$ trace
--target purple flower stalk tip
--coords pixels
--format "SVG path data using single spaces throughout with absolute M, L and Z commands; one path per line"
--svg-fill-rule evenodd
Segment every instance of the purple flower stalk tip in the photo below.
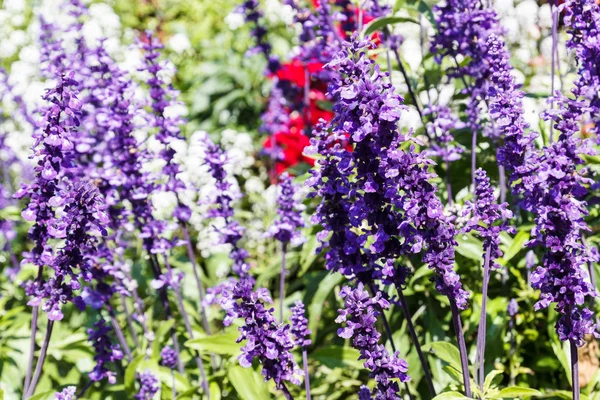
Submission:
M 237 342 L 247 341 L 241 349 L 242 353 L 238 358 L 241 366 L 246 368 L 251 367 L 255 358 L 262 364 L 262 374 L 266 381 L 272 379 L 278 388 L 284 387 L 286 380 L 295 384 L 301 383 L 296 375 L 301 373 L 291 353 L 293 345 L 290 335 L 290 325 L 279 325 L 273 315 L 274 308 L 266 309 L 265 304 L 272 304 L 273 302 L 266 289 L 260 288 L 255 291 L 252 290 L 253 282 L 248 279 L 243 279 L 221 294 L 225 299 L 222 304 L 228 314 L 223 323 L 227 326 L 231 324 L 234 318 L 244 319 L 245 324 L 238 328 L 241 334 Z
M 386 347 L 378 343 L 381 336 L 375 327 L 378 313 L 377 308 L 385 309 L 389 308 L 389 302 L 383 298 L 379 291 L 373 299 L 364 289 L 363 283 L 359 283 L 355 289 L 346 286 L 341 290 L 340 295 L 344 301 L 344 308 L 338 311 L 337 323 L 345 323 L 345 327 L 338 329 L 338 335 L 343 338 L 351 340 L 352 346 L 359 351 L 364 362 L 364 366 L 371 371 L 370 376 L 377 382 L 373 392 L 376 399 L 399 399 L 399 387 L 397 382 L 391 379 L 397 378 L 401 382 L 407 382 L 411 378 L 407 375 L 408 367 L 407 361 L 399 358 L 399 351 L 391 355 L 387 352 Z
M 302 242 L 302 238 L 298 230 L 304 226 L 304 222 L 300 212 L 304 209 L 303 205 L 294 199 L 296 188 L 293 182 L 293 178 L 288 173 L 284 173 L 280 177 L 279 187 L 280 191 L 278 197 L 278 217 L 274 224 L 267 230 L 267 235 L 274 237 L 281 242 L 285 244 L 289 243 L 296 245 Z
M 75 399 L 76 387 L 74 386 L 68 386 L 60 392 L 55 393 L 55 400 L 73 400 Z
M 511 299 L 509 302 L 507 310 L 510 317 L 515 317 L 518 311 L 518 304 L 516 300 L 515 299 Z
M 138 375 L 138 379 L 140 386 L 138 393 L 134 397 L 138 400 L 152 400 L 160 388 L 158 379 L 149 371 L 144 371 Z
M 111 343 L 111 340 L 109 334 L 112 330 L 106 323 L 104 319 L 101 319 L 95 323 L 93 328 L 88 329 L 88 339 L 93 345 L 95 352 L 94 360 L 96 361 L 96 365 L 93 370 L 89 374 L 90 379 L 95 382 L 106 378 L 110 384 L 116 384 L 116 374 L 108 369 L 108 363 L 114 363 L 123 358 L 123 354 L 119 346 Z
M 305 307 L 303 301 L 297 300 L 291 310 L 292 311 L 292 315 L 290 319 L 291 325 L 291 332 L 294 337 L 295 342 L 296 346 L 301 347 L 307 347 L 311 345 L 310 336 L 311 332 L 308 328 L 308 321 L 305 314 Z
M 173 370 L 176 366 L 178 361 L 178 355 L 176 351 L 174 350 L 169 346 L 165 346 L 162 350 L 161 352 L 162 364 L 167 367 Z

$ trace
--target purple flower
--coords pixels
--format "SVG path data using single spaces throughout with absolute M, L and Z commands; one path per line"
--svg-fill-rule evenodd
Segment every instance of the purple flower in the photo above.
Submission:
M 311 345 L 310 336 L 311 332 L 308 328 L 308 321 L 305 315 L 304 303 L 299 300 L 294 303 L 294 307 L 291 308 L 292 314 L 290 320 L 292 328 L 291 327 L 291 332 L 294 337 L 296 346 L 301 347 L 307 347 Z
M 217 229 L 222 236 L 222 242 L 231 245 L 230 257 L 233 261 L 232 270 L 241 277 L 247 277 L 250 267 L 246 260 L 249 252 L 239 247 L 238 243 L 244 234 L 245 228 L 240 225 L 233 218 L 234 212 L 232 204 L 235 197 L 231 190 L 231 184 L 229 183 L 225 166 L 227 162 L 227 156 L 223 149 L 212 142 L 207 135 L 203 141 L 205 145 L 205 155 L 204 162 L 208 167 L 212 176 L 215 181 L 216 191 L 216 195 L 214 201 L 214 207 L 209 212 L 207 218 L 222 218 L 225 222 L 225 227 Z
M 359 400 L 372 400 L 371 393 L 370 389 L 367 386 L 363 385 L 362 385 L 359 390 L 358 395 Z
M 116 375 L 113 371 L 109 370 L 107 364 L 112 362 L 113 364 L 118 360 L 122 360 L 123 354 L 118 345 L 112 344 L 109 335 L 112 329 L 108 326 L 102 317 L 99 321 L 94 324 L 94 328 L 88 330 L 88 339 L 93 345 L 95 352 L 94 360 L 96 361 L 96 365 L 92 371 L 89 374 L 90 379 L 95 382 L 107 378 L 110 384 L 116 384 Z
M 463 229 L 463 232 L 477 231 L 480 237 L 484 240 L 483 247 L 484 253 L 490 252 L 490 261 L 500 258 L 503 254 L 499 247 L 500 243 L 500 233 L 504 231 L 511 233 L 515 233 L 514 227 L 509 226 L 508 220 L 512 218 L 513 214 L 508 208 L 508 203 L 497 204 L 495 193 L 486 172 L 480 168 L 475 171 L 475 202 L 467 202 L 463 215 L 473 214 Z M 500 266 L 494 261 L 493 266 L 498 267 Z
M 165 346 L 162 350 L 161 352 L 162 364 L 167 367 L 173 370 L 176 366 L 178 361 L 178 355 L 176 351 L 174 350 L 169 346 Z
M 243 279 L 238 282 L 228 291 L 223 294 L 227 299 L 229 305 L 226 309 L 228 315 L 223 323 L 229 326 L 234 318 L 240 318 L 244 320 L 244 325 L 238 328 L 241 334 L 237 342 L 247 341 L 241 349 L 242 353 L 238 358 L 241 366 L 247 368 L 252 366 L 252 361 L 256 358 L 263 366 L 261 374 L 265 377 L 265 381 L 272 379 L 280 390 L 285 385 L 284 381 L 289 381 L 295 384 L 300 384 L 296 375 L 300 373 L 299 369 L 295 362 L 292 353 L 293 345 L 290 335 L 290 325 L 279 325 L 273 316 L 274 308 L 265 309 L 265 302 L 271 305 L 272 301 L 266 289 L 260 288 L 256 291 L 252 291 L 252 282 L 248 279 Z
M 325 68 L 336 73 L 329 87 L 328 95 L 333 98 L 335 117 L 329 126 L 319 125 L 315 131 L 308 151 L 322 155 L 317 162 L 320 168 L 311 170 L 312 177 L 306 183 L 315 189 L 311 196 L 321 196 L 322 200 L 311 220 L 313 224 L 323 226 L 324 230 L 318 234 L 318 239 L 331 249 L 326 254 L 326 267 L 365 281 L 378 276 L 390 282 L 404 284 L 409 270 L 400 266 L 394 269 L 394 261 L 403 255 L 423 254 L 423 259 L 435 272 L 436 288 L 453 301 L 462 309 L 466 307 L 468 295 L 462 288 L 459 277 L 454 270 L 455 229 L 442 212 L 443 207 L 436 195 L 436 188 L 429 182 L 435 175 L 428 171 L 431 160 L 415 150 L 413 139 L 398 132 L 397 126 L 403 106 L 403 100 L 385 80 L 386 76 L 366 53 L 373 45 L 354 38 Z M 346 149 L 352 144 L 353 152 Z
M 244 15 L 247 23 L 253 23 L 254 27 L 252 31 L 255 41 L 255 47 L 249 50 L 250 54 L 262 53 L 268 61 L 268 70 L 271 74 L 277 72 L 281 66 L 277 57 L 272 54 L 272 47 L 268 42 L 266 37 L 267 33 L 266 27 L 262 25 L 263 14 L 259 8 L 260 4 L 258 0 L 244 0 L 238 11 Z
M 364 360 L 364 366 L 371 371 L 370 376 L 377 382 L 373 392 L 376 399 L 400 399 L 398 383 L 394 379 L 398 378 L 400 382 L 407 382 L 411 378 L 407 375 L 408 365 L 405 360 L 399 358 L 399 352 L 390 355 L 385 348 L 379 341 L 381 336 L 375 327 L 378 313 L 375 308 L 388 309 L 390 304 L 382 297 L 380 292 L 372 299 L 363 287 L 363 283 L 359 283 L 355 289 L 346 286 L 341 290 L 340 295 L 344 301 L 344 309 L 338 310 L 337 323 L 345 323 L 345 327 L 338 329 L 338 335 L 343 338 L 351 340 L 352 346 L 361 352 L 360 359 Z
M 507 311 L 510 317 L 515 317 L 518 311 L 518 304 L 516 300 L 515 299 L 511 299 L 509 302 Z
M 501 39 L 492 33 L 487 40 L 487 49 L 490 59 L 491 80 L 488 92 L 490 117 L 494 120 L 497 137 L 503 139 L 503 143 L 499 148 L 497 153 L 498 163 L 506 168 L 509 173 L 512 182 L 517 181 L 525 172 L 526 157 L 533 145 L 533 141 L 538 134 L 534 132 L 526 132 L 528 125 L 523 116 L 522 98 L 525 94 L 516 88 L 514 78 L 511 74 L 510 58 Z M 513 187 L 513 191 L 519 189 Z
M 291 242 L 293 246 L 302 242 L 302 238 L 298 229 L 304 227 L 304 222 L 301 213 L 303 205 L 294 199 L 296 188 L 293 182 L 293 178 L 287 173 L 283 173 L 280 177 L 279 187 L 280 191 L 278 197 L 278 218 L 270 228 L 266 232 L 268 236 L 272 236 L 281 242 L 286 244 Z
M 74 386 L 68 386 L 60 392 L 55 393 L 55 400 L 75 400 L 76 387 Z
M 138 393 L 134 397 L 138 400 L 152 400 L 160 388 L 158 379 L 149 371 L 145 371 L 138 375 L 138 379 L 140 386 Z
M 600 75 L 599 71 L 600 65 L 600 8 L 595 0 L 570 0 L 561 6 L 565 11 L 564 21 L 569 38 L 566 43 L 566 48 L 574 52 L 578 67 L 578 76 L 574 83 L 573 94 L 578 98 L 584 99 L 589 107 L 589 113 L 593 122 L 591 129 L 598 139 L 598 128 L 600 121 L 598 116 L 600 112 Z
M 459 120 L 457 116 L 453 114 L 450 108 L 446 106 L 436 105 L 426 107 L 423 111 L 423 115 L 431 115 L 431 120 L 426 127 L 431 137 L 436 138 L 436 141 L 432 144 L 430 149 L 426 152 L 429 157 L 438 157 L 445 162 L 450 163 L 458 160 L 465 149 L 463 146 L 455 142 L 452 131 L 464 128 L 465 124 Z

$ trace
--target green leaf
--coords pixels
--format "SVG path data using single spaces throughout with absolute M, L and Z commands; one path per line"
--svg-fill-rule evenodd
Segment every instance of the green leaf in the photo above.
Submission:
M 351 367 L 359 370 L 363 368 L 363 362 L 359 361 L 360 353 L 354 349 L 349 347 L 333 345 L 319 348 L 312 353 L 311 357 L 321 362 L 321 363 L 329 368 L 344 367 Z
M 128 365 L 125 371 L 124 378 L 124 382 L 126 390 L 129 394 L 134 393 L 135 389 L 135 384 L 136 370 L 138 365 L 144 360 L 145 356 L 146 355 L 142 354 L 134 358 L 132 362 Z
M 468 399 L 466 396 L 461 393 L 452 391 L 450 392 L 445 392 L 438 395 L 434 398 L 431 400 L 447 400 L 464 399 Z
M 423 345 L 422 348 L 424 351 L 428 351 L 438 358 L 446 362 L 458 371 L 462 371 L 461 367 L 460 354 L 458 349 L 453 345 L 451 343 L 438 341 L 439 342 L 434 342 Z
M 504 265 L 520 252 L 524 247 L 525 241 L 529 240 L 530 234 L 526 231 L 519 231 L 508 248 L 504 252 L 504 254 L 501 260 L 502 265 Z
M 537 390 L 523 387 L 513 386 L 514 387 L 503 388 L 498 394 L 493 397 L 498 398 L 520 398 L 524 396 L 540 396 L 543 394 Z
M 487 392 L 490 388 L 495 377 L 504 373 L 500 370 L 493 370 L 485 377 L 484 386 L 484 392 Z
M 373 33 L 380 30 L 388 25 L 392 25 L 398 23 L 408 22 L 412 23 L 419 24 L 419 22 L 413 18 L 407 17 L 382 17 L 372 21 L 365 27 L 363 35 L 368 36 Z
M 471 234 L 458 234 L 455 238 L 458 244 L 456 251 L 463 256 L 472 260 L 482 263 L 483 259 L 482 252 L 482 242 Z
M 435 18 L 432 11 L 428 5 L 422 0 L 420 0 L 417 6 L 418 11 L 424 16 L 426 17 L 433 27 L 436 27 L 437 25 Z
M 311 301 L 309 308 L 309 313 L 310 317 L 309 324 L 309 328 L 312 332 L 310 337 L 314 341 L 315 340 L 325 301 L 335 286 L 342 282 L 344 278 L 340 273 L 330 273 L 320 282 L 317 290 Z
M 162 340 L 166 334 L 170 331 L 173 326 L 175 321 L 174 318 L 166 321 L 161 321 L 161 323 L 156 331 L 155 335 L 155 339 L 152 345 L 152 358 L 157 359 L 160 357 L 161 346 Z
M 57 391 L 52 390 L 50 391 L 48 391 L 41 393 L 38 394 L 28 398 L 28 400 L 44 400 L 49 398 Z
M 240 366 L 235 366 L 229 369 L 228 375 L 230 382 L 231 382 L 240 398 L 244 400 L 262 400 L 270 398 L 269 389 L 260 374 L 259 374 L 251 368 L 244 368 Z
M 239 335 L 235 330 L 231 329 L 227 333 L 191 339 L 185 342 L 184 345 L 189 348 L 205 353 L 213 353 L 225 355 L 238 355 L 240 352 L 240 344 L 236 343 L 236 341 Z

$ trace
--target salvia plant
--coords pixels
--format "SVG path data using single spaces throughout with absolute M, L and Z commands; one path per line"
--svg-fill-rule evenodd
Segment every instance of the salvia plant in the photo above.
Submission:
M 364 0 L 327 0 L 152 2 L 60 0 L 56 2 L 2 1 L 0 60 L 0 399 L 155 399 L 377 399 L 600 399 L 600 362 L 596 275 L 599 266 L 600 148 L 600 4 L 595 0 Z

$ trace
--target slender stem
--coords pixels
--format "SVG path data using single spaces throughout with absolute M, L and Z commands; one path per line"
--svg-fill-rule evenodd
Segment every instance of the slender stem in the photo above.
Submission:
M 171 372 L 172 390 L 172 400 L 175 400 L 177 396 L 177 393 L 175 383 L 175 378 L 174 371 L 171 367 Z
M 445 161 L 446 169 L 446 181 L 448 200 L 448 204 L 452 205 L 453 203 L 453 197 L 451 184 L 450 173 L 450 164 L 448 160 Z
M 293 397 L 289 391 L 285 383 L 281 382 L 281 386 L 280 389 L 283 393 L 286 400 L 293 400 Z
M 500 165 L 498 167 L 499 174 L 500 198 L 500 203 L 504 203 L 506 200 L 506 175 L 504 166 Z
M 49 320 L 47 326 L 45 335 L 38 360 L 36 366 L 34 374 L 30 384 L 27 389 L 26 393 L 25 398 L 31 397 L 34 393 L 41 374 L 43 365 L 45 361 L 50 340 L 53 328 L 54 322 L 55 321 Z
M 187 313 L 184 308 L 183 299 L 180 288 L 177 286 L 173 286 L 173 290 L 176 295 L 178 304 L 184 323 L 187 332 L 190 339 L 194 338 L 193 330 L 190 321 L 189 317 Z M 205 391 L 205 393 L 210 399 L 210 394 L 207 376 L 203 361 L 197 351 L 194 351 L 194 355 L 198 369 L 199 369 L 202 379 L 202 385 Z M 167 258 L 166 253 L 164 256 L 165 265 L 171 277 L 173 273 Z
M 304 67 L 305 82 L 303 90 L 304 90 L 304 95 L 303 97 L 305 113 L 304 117 L 306 128 L 307 135 L 310 136 L 312 129 L 310 121 L 311 121 L 310 104 L 310 76 L 307 64 Z
M 283 323 L 284 308 L 285 290 L 286 266 L 286 257 L 287 243 L 283 242 L 282 245 L 282 257 L 280 277 L 280 288 L 279 292 L 280 308 L 280 323 Z
M 130 363 L 133 359 L 132 354 L 129 346 L 120 327 L 118 322 L 115 317 L 113 309 L 109 311 L 109 312 L 112 325 L 118 340 L 121 346 L 125 352 Z
M 31 377 L 33 368 L 34 355 L 35 349 L 35 341 L 37 330 L 37 324 L 39 312 L 39 306 L 34 306 L 32 312 L 31 332 L 30 345 L 28 364 L 25 383 L 24 386 L 24 393 L 26 393 L 29 385 L 31 381 Z
M 477 166 L 476 159 L 477 135 L 477 130 L 473 128 L 472 137 L 472 142 L 471 161 L 472 181 L 473 193 L 475 193 L 475 178 L 476 164 Z
M 307 351 L 305 347 L 303 345 L 302 352 L 303 362 L 303 366 L 305 378 L 305 382 L 306 400 L 311 400 L 310 385 L 310 380 L 308 368 L 308 364 Z
M 211 329 L 203 302 L 204 302 L 204 288 L 199 275 L 199 267 L 197 263 L 193 249 L 192 243 L 187 225 L 184 221 L 180 221 L 186 244 L 189 259 L 192 264 L 192 268 L 198 290 L 200 303 L 200 314 L 204 330 L 207 335 L 211 335 Z M 218 368 L 218 364 L 215 355 L 211 353 L 210 357 L 211 359 L 211 365 L 214 371 Z
M 135 346 L 138 347 L 140 346 L 138 337 L 134 327 L 133 319 L 128 307 L 126 298 L 124 294 L 121 294 L 121 302 L 125 313 L 128 326 L 130 332 Z
M 509 361 L 510 365 L 510 377 L 509 381 L 511 386 L 515 386 L 515 375 L 514 371 L 513 360 L 516 349 L 515 321 L 515 317 L 511 316 L 509 321 L 510 343 Z
M 431 398 L 435 397 L 436 395 L 431 372 L 424 354 L 421 348 L 412 320 L 412 316 L 405 299 L 401 285 L 397 281 L 395 285 L 399 297 L 401 306 L 411 338 L 416 350 L 423 369 L 424 375 L 430 392 Z
M 580 400 L 580 387 L 579 379 L 578 356 L 578 348 L 576 344 L 573 340 L 570 340 L 571 362 L 572 384 L 572 396 L 573 400 Z
M 466 346 L 463 333 L 462 323 L 460 317 L 459 311 L 457 306 L 453 299 L 450 299 L 450 303 L 452 314 L 452 318 L 458 344 L 461 361 L 461 365 L 465 390 L 465 395 L 470 398 L 471 396 L 470 377 L 467 354 Z
M 93 382 L 92 380 L 89 380 L 87 384 L 84 386 L 80 392 L 75 398 L 78 399 L 82 398 L 82 397 L 91 386 L 92 386 Z
M 486 320 L 487 298 L 490 275 L 490 256 L 491 246 L 487 246 L 484 262 L 482 293 L 482 305 L 481 307 L 477 341 L 476 354 L 476 364 L 478 368 L 478 374 L 476 374 L 480 388 L 483 390 L 484 378 L 485 377 L 484 373 L 486 334 Z
M 412 101 L 420 117 L 421 121 L 425 121 L 424 120 L 422 112 L 421 107 L 414 92 L 406 71 L 402 62 L 401 61 L 398 49 L 393 49 L 393 53 L 398 64 L 400 72 L 401 72 L 405 81 L 407 85 L 408 91 Z
M 163 285 L 158 291 L 160 299 L 166 314 L 168 320 L 174 319 L 166 291 L 166 289 Z M 156 279 L 158 279 L 160 275 L 160 267 L 157 259 L 155 255 L 150 255 L 150 264 Z M 173 327 L 171 330 L 171 336 L 173 343 L 174 349 L 178 355 L 180 354 L 180 350 L 175 329 Z M 182 375 L 184 372 L 184 368 L 183 363 L 179 355 L 178 357 L 178 370 Z
M 552 34 L 551 67 L 551 96 L 556 96 L 555 95 L 555 85 L 554 81 L 555 73 L 555 59 L 557 43 L 557 38 L 558 14 L 556 5 L 556 1 L 550 1 L 552 12 Z M 549 143 L 552 144 L 553 142 L 553 123 L 550 124 Z M 554 101 L 552 97 L 551 104 L 551 108 L 554 109 Z
M 23 393 L 26 394 L 28 388 L 31 381 L 31 376 L 33 368 L 34 357 L 35 349 L 35 343 L 37 331 L 37 325 L 39 314 L 39 306 L 34 306 L 32 312 L 31 332 L 30 343 L 30 349 L 28 361 L 27 368 L 26 378 L 24 386 Z M 36 280 L 39 282 L 41 279 L 43 271 L 43 267 L 39 266 Z
M 189 259 L 192 264 L 194 276 L 198 290 L 199 294 L 200 304 L 200 311 L 203 325 L 205 332 L 209 335 L 211 334 L 211 330 L 203 303 L 204 299 L 204 290 L 203 285 L 200 278 L 199 271 L 192 245 L 191 240 L 187 226 L 186 222 L 180 221 L 185 241 Z

